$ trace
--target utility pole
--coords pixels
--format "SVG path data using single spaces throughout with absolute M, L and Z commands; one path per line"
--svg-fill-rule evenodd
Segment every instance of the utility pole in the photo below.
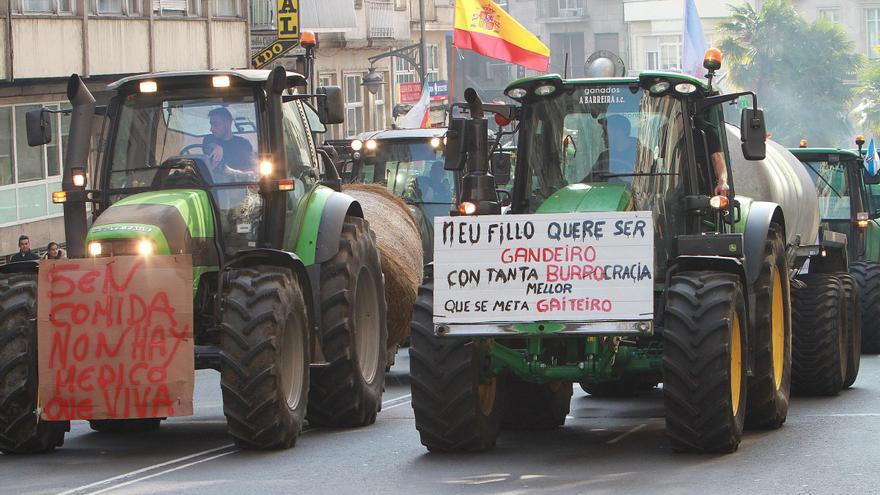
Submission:
M 419 0 L 419 13 L 420 17 L 419 22 L 419 32 L 420 36 L 419 45 L 419 59 L 420 63 L 418 66 L 419 70 L 420 82 L 422 83 L 423 89 L 426 82 L 427 66 L 425 35 L 425 25 L 424 4 L 425 0 Z

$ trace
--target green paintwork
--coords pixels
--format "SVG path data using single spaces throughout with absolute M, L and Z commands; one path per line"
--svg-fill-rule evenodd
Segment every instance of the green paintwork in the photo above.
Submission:
M 153 191 L 136 194 L 122 199 L 111 206 L 147 204 L 158 204 L 176 207 L 187 224 L 191 237 L 196 238 L 205 238 L 214 237 L 214 228 L 211 202 L 206 191 L 191 189 L 176 189 L 172 190 Z
M 744 196 L 736 195 L 734 199 L 740 203 L 740 219 L 734 226 L 734 231 L 737 233 L 744 233 L 750 211 L 751 206 L 754 201 L 752 198 Z
M 875 219 L 869 222 L 865 235 L 865 252 L 862 260 L 869 261 L 880 262 L 880 225 L 878 225 L 878 221 Z
M 789 151 L 801 160 L 804 155 L 838 155 L 845 158 L 861 160 L 861 156 L 856 152 L 849 150 L 834 148 L 789 148 Z
M 601 212 L 610 211 L 632 211 L 632 194 L 625 185 L 604 183 L 575 183 L 561 189 L 544 201 L 537 210 L 537 213 Z
M 323 186 L 317 186 L 308 197 L 305 208 L 299 208 L 305 212 L 298 222 L 294 220 L 288 232 L 288 238 L 285 244 L 295 245 L 294 251 L 306 267 L 315 263 L 318 233 L 325 205 L 330 196 L 337 193 L 331 189 Z
M 166 239 L 160 228 L 152 225 L 137 223 L 118 223 L 104 225 L 92 228 L 87 235 L 86 239 L 86 243 L 94 241 L 125 239 L 139 240 L 144 238 L 152 240 L 155 244 L 156 248 L 156 254 L 166 255 L 171 253 Z
M 219 267 L 215 265 L 213 266 L 197 266 L 193 267 L 193 294 L 195 295 L 197 291 L 201 277 L 206 274 L 219 272 Z

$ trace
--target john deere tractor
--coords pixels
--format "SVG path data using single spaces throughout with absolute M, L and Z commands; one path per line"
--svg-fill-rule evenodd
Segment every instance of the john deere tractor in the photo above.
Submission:
M 880 353 L 880 226 L 876 223 L 880 213 L 880 194 L 877 177 L 870 174 L 865 167 L 863 150 L 864 138 L 860 136 L 855 140 L 859 151 L 825 148 L 810 148 L 805 141 L 802 147 L 789 150 L 802 161 L 814 180 L 819 195 L 821 220 L 824 228 L 845 234 L 848 238 L 849 269 L 859 296 L 860 315 L 856 314 L 861 323 L 861 337 L 856 336 L 849 351 L 850 376 L 846 379 L 846 386 L 852 385 L 858 368 L 859 352 Z
M 435 262 L 419 294 L 414 313 L 411 350 L 412 402 L 421 442 L 431 451 L 483 450 L 493 447 L 500 429 L 549 429 L 565 424 L 574 381 L 598 396 L 631 393 L 663 383 L 667 435 L 675 451 L 730 452 L 738 447 L 744 427 L 778 429 L 786 419 L 791 385 L 791 307 L 789 281 L 804 262 L 822 253 L 839 260 L 846 238 L 819 234 L 817 201 L 806 172 L 796 160 L 779 154 L 780 146 L 766 141 L 763 114 L 753 93 L 722 95 L 712 88 L 712 78 L 720 65 L 720 52 L 707 53 L 705 80 L 675 73 L 645 72 L 634 78 L 605 73 L 589 79 L 565 79 L 556 74 L 518 80 L 507 86 L 506 94 L 520 105 L 483 105 L 472 90 L 465 93 L 472 119 L 452 121 L 447 137 L 446 167 L 463 173 L 458 217 L 435 219 Z M 488 165 L 485 110 L 520 122 L 510 213 L 504 215 Z M 763 170 L 771 188 L 785 196 L 774 202 L 751 192 L 744 181 L 750 170 Z M 742 112 L 741 129 L 725 128 L 721 106 L 743 96 L 752 101 Z M 836 278 L 828 292 L 838 298 L 843 292 Z M 454 252 L 450 245 L 474 245 Z M 726 174 L 729 191 L 722 186 Z
M 53 198 L 63 202 L 66 240 L 70 257 L 142 257 L 183 254 L 192 256 L 195 368 L 220 371 L 223 405 L 229 432 L 239 446 L 257 449 L 292 448 L 307 418 L 311 425 L 354 426 L 373 424 L 380 406 L 385 371 L 386 310 L 380 262 L 373 235 L 357 201 L 339 192 L 338 174 L 311 138 L 327 124 L 342 122 L 344 112 L 339 87 L 318 88 L 313 94 L 304 93 L 306 78 L 279 68 L 270 70 L 172 72 L 131 76 L 109 85 L 114 92 L 107 107 L 99 107 L 78 75 L 70 78 L 67 91 L 73 110 L 62 188 Z M 35 308 L 48 302 L 36 299 L 38 263 L 6 265 L 0 276 L 0 451 L 26 454 L 60 447 L 70 423 L 41 421 L 36 368 L 37 358 Z M 156 428 L 162 418 L 92 420 L 91 426 L 98 431 Z M 46 109 L 27 115 L 29 144 L 40 145 L 51 141 Z M 86 171 L 94 115 L 105 116 L 97 158 Z

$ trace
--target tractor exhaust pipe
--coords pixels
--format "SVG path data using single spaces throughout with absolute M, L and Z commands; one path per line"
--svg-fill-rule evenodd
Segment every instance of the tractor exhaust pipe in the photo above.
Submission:
M 87 170 L 92 132 L 92 125 L 95 112 L 95 99 L 78 74 L 74 74 L 69 77 L 67 88 L 67 96 L 72 106 L 70 129 L 68 140 L 68 146 L 64 159 L 64 164 L 62 178 L 62 191 L 68 192 L 70 197 L 76 197 L 76 193 L 82 190 L 73 184 L 72 169 L 78 169 Z M 66 201 L 63 205 L 65 236 L 69 258 L 81 258 L 85 256 L 85 240 L 87 232 L 87 223 L 85 201 L 81 200 Z
M 467 160 L 466 173 L 461 180 L 462 194 L 459 203 L 469 202 L 476 205 L 476 214 L 501 214 L 501 209 L 497 197 L 495 180 L 489 171 L 488 121 L 484 116 L 482 102 L 473 87 L 465 90 L 464 96 L 469 106 L 471 119 L 466 121 L 465 132 L 465 140 L 467 148 Z

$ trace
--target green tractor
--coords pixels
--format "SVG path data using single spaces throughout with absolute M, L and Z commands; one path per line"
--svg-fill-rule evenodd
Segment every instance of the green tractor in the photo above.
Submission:
M 856 140 L 858 152 L 838 149 L 805 147 L 789 150 L 804 163 L 813 178 L 819 195 L 821 220 L 824 228 L 845 234 L 848 238 L 849 270 L 855 280 L 860 297 L 861 338 L 854 341 L 856 347 L 850 350 L 850 367 L 858 370 L 858 353 L 880 353 L 880 227 L 876 220 L 880 215 L 880 193 L 877 189 L 877 178 L 870 175 L 864 166 L 863 144 L 865 139 L 859 136 Z
M 326 152 L 314 144 L 312 132 L 323 132 L 323 124 L 342 123 L 344 110 L 339 87 L 318 88 L 314 95 L 303 93 L 306 78 L 279 68 L 272 71 L 205 71 L 136 75 L 109 85 L 114 92 L 107 107 L 99 107 L 79 77 L 72 75 L 67 88 L 73 115 L 61 191 L 52 198 L 63 202 L 66 240 L 70 257 L 128 257 L 179 254 L 192 256 L 195 368 L 220 371 L 223 405 L 229 432 L 239 446 L 256 449 L 292 448 L 304 424 L 347 427 L 373 424 L 381 404 L 385 371 L 386 307 L 382 273 L 374 236 L 357 201 L 339 192 L 339 177 Z M 6 453 L 31 453 L 51 450 L 61 445 L 70 421 L 41 421 L 36 366 L 36 329 L 37 289 L 38 263 L 4 265 L 0 278 L 0 449 Z M 132 419 L 91 420 L 93 430 L 156 429 L 162 418 Z M 38 146 L 52 140 L 45 108 L 27 115 L 29 144 Z M 96 161 L 86 173 L 94 115 L 105 117 Z
M 779 145 L 766 142 L 763 114 L 753 93 L 721 95 L 711 87 L 721 57 L 707 57 L 708 81 L 673 73 L 647 72 L 635 77 L 568 79 L 550 75 L 513 81 L 505 91 L 519 106 L 483 105 L 472 90 L 466 93 L 472 119 L 452 121 L 447 136 L 447 168 L 463 173 L 459 210 L 463 216 L 438 220 L 435 235 L 435 259 L 415 304 L 410 351 L 413 407 L 421 442 L 430 451 L 471 451 L 492 448 L 500 429 L 548 429 L 564 425 L 575 381 L 595 395 L 626 395 L 663 383 L 667 436 L 676 452 L 730 452 L 737 449 L 744 427 L 776 429 L 787 419 L 792 371 L 790 279 L 809 258 L 841 258 L 846 238 L 818 232 L 818 204 L 804 168 Z M 613 269 L 572 265 L 550 285 L 539 262 L 547 255 L 586 261 L 588 254 L 571 255 L 575 247 L 603 242 L 596 218 L 650 219 L 654 230 L 643 235 L 654 247 L 605 249 L 606 256 L 619 260 Z M 504 215 L 488 165 L 485 109 L 520 123 L 510 211 Z M 496 299 L 506 285 L 485 285 L 498 279 L 499 270 L 482 260 L 503 259 L 505 245 L 525 253 L 513 259 L 515 270 L 502 272 L 506 282 L 529 297 Z M 751 98 L 752 106 L 743 110 L 741 130 L 725 129 L 721 106 L 743 96 Z M 745 177 L 761 168 L 782 197 L 751 195 Z M 617 289 L 615 301 L 603 299 L 602 282 L 640 278 L 638 289 Z M 445 243 L 472 242 L 494 228 L 496 243 L 453 252 Z M 539 234 L 547 223 L 547 239 L 563 239 L 531 250 L 523 239 Z M 456 299 L 454 290 L 482 282 L 470 300 Z M 609 220 L 603 233 L 635 234 Z M 728 178 L 729 197 L 717 192 L 722 173 Z M 540 318 L 560 308 L 571 310 L 561 319 Z M 828 291 L 838 297 L 843 293 L 836 279 Z M 565 220 L 567 226 L 553 234 L 553 223 Z M 464 274 L 453 263 L 473 263 Z M 627 296 L 639 301 L 638 307 L 627 306 Z

